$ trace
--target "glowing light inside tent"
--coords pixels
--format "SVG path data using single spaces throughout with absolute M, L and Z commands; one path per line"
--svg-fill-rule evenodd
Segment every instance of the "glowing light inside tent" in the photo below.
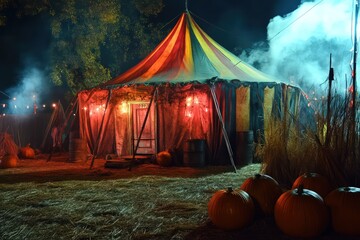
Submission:
M 56 104 L 54 102 L 52 105 L 53 108 L 56 108 Z
M 194 104 L 199 105 L 199 100 L 197 96 L 195 96 L 194 99 Z
M 41 106 L 44 108 L 47 106 L 44 104 Z
M 86 111 L 87 111 L 87 107 L 84 107 L 83 110 Z
M 186 100 L 186 106 L 188 107 L 192 106 L 193 102 L 193 98 L 190 96 L 191 97 L 187 97 Z
M 189 118 L 195 117 L 193 115 L 201 112 L 205 112 L 206 114 L 209 110 L 207 100 L 205 96 L 201 94 L 195 95 L 193 92 L 192 95 L 187 97 L 185 100 L 185 116 Z
M 28 110 L 30 108 L 28 104 L 26 107 Z
M 7 107 L 6 106 L 6 104 L 2 104 L 3 108 Z
M 192 118 L 193 116 L 193 112 L 190 110 L 185 110 L 185 116 L 189 118 Z
M 128 108 L 128 104 L 126 102 L 122 102 L 120 106 L 119 105 L 121 113 L 126 114 L 124 113 L 128 113 L 129 109 Z

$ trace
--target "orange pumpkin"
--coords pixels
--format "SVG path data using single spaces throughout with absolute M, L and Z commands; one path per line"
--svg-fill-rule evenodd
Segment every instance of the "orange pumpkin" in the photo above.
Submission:
M 167 151 L 161 151 L 163 152 L 159 152 L 156 157 L 156 162 L 161 166 L 167 167 L 171 165 L 172 163 L 172 158 L 171 154 Z
M 29 159 L 34 159 L 35 157 L 35 153 L 34 149 L 30 147 L 30 144 L 27 145 L 27 146 L 20 148 L 20 155 L 22 158 Z
M 354 187 L 342 187 L 332 191 L 326 196 L 325 200 L 325 204 L 330 208 L 332 219 L 332 226 L 335 232 L 342 234 L 351 235 L 356 235 L 360 236 L 360 188 Z
M 277 181 L 268 175 L 262 174 L 255 174 L 254 176 L 246 179 L 243 183 L 240 188 L 245 191 L 251 196 L 254 201 L 256 212 L 259 214 L 272 215 L 274 211 L 274 206 L 277 200 L 282 193 L 282 190 Z
M 330 183 L 327 178 L 317 173 L 304 173 L 304 174 L 298 177 L 294 182 L 292 186 L 292 190 L 300 186 L 301 184 L 306 189 L 308 189 L 316 192 L 317 193 L 324 199 L 328 193 L 334 189 Z
M 275 205 L 274 214 L 276 224 L 283 233 L 290 236 L 303 238 L 314 237 L 318 236 L 325 231 L 329 223 L 330 216 L 327 208 L 320 195 L 311 190 L 305 189 L 304 190 L 302 184 L 298 188 L 287 191 L 280 196 Z
M 254 205 L 252 200 L 250 196 L 245 191 L 241 190 L 234 192 L 231 187 L 226 190 L 220 190 L 215 193 L 211 198 L 208 204 L 208 215 L 213 224 L 219 228 L 226 230 L 240 229 L 250 224 L 254 217 Z
M 12 154 L 8 154 L 4 156 L 3 156 L 1 160 L 0 161 L 0 168 L 15 168 L 17 165 L 18 157 L 16 155 Z

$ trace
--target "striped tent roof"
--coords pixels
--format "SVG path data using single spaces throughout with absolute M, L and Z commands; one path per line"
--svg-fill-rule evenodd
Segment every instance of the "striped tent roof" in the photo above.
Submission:
M 173 83 L 179 83 L 198 82 L 203 83 L 210 79 L 215 78 L 226 80 L 232 80 L 236 79 L 243 82 L 279 82 L 262 72 L 247 64 L 217 43 L 203 31 L 188 12 L 182 14 L 175 26 L 167 36 L 149 55 L 136 65 L 127 71 L 102 85 L 106 87 L 117 86 L 132 84 L 148 84 Z

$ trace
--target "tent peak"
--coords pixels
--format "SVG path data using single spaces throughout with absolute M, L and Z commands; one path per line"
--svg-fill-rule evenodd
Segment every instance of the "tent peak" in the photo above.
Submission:
M 189 12 L 188 9 L 188 2 L 189 1 L 185 0 L 185 12 L 188 13 Z

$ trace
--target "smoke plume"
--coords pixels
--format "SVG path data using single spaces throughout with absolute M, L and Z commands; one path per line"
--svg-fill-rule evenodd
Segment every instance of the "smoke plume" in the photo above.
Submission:
M 277 16 L 271 19 L 267 27 L 267 43 L 256 43 L 252 49 L 243 51 L 240 58 L 255 66 L 266 73 L 308 89 L 327 85 L 323 83 L 328 79 L 330 54 L 332 55 L 332 63 L 335 73 L 335 77 L 334 86 L 341 91 L 346 88 L 346 80 L 348 85 L 350 84 L 351 74 L 351 67 L 353 56 L 353 34 L 354 16 L 353 12 L 354 5 L 353 1 L 335 0 L 317 0 L 313 1 L 303 1 L 301 5 L 294 11 L 284 16 Z
M 44 84 L 45 82 L 43 73 L 37 68 L 33 67 L 29 67 L 23 71 L 20 84 L 16 87 L 12 88 L 7 91 L 12 98 L 12 99 L 9 103 L 9 113 L 23 114 L 28 113 L 32 113 L 37 110 L 33 108 L 39 108 L 41 101 L 41 97 L 43 92 L 45 88 Z

